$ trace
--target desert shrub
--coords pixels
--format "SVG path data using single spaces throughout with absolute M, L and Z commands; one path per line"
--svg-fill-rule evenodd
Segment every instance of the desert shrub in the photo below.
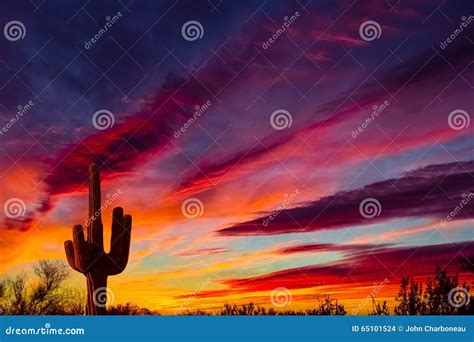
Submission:
M 450 303 L 450 294 L 452 290 L 458 287 L 462 287 L 469 294 L 470 288 L 466 283 L 462 284 L 458 284 L 458 275 L 449 276 L 446 270 L 436 267 L 435 275 L 426 282 L 425 290 L 423 290 L 423 285 L 414 281 L 413 277 L 406 277 L 402 278 L 398 295 L 395 299 L 399 304 L 395 306 L 394 311 L 396 315 L 449 315 L 472 314 L 473 310 L 473 305 L 469 302 L 459 307 L 456 307 Z
M 331 298 L 329 295 L 325 295 L 321 298 L 319 298 L 319 306 L 317 309 L 313 310 L 308 310 L 305 312 L 309 315 L 346 315 L 346 313 L 345 309 L 343 305 L 338 303 L 338 301 L 339 300 Z
M 63 286 L 64 281 L 69 277 L 69 271 L 67 266 L 63 263 L 59 261 L 41 260 L 33 268 L 36 277 L 28 279 L 23 275 L 19 275 L 12 279 L 3 279 L 0 283 L 0 313 L 8 315 L 44 315 L 75 314 L 82 311 L 78 309 L 79 300 L 83 303 L 82 299 L 77 299 L 77 296 L 71 297 Z
M 385 301 L 381 304 L 377 302 L 376 301 L 374 297 L 372 295 L 372 311 L 368 314 L 372 316 L 390 315 L 390 312 L 386 301 Z
M 136 315 L 140 316 L 153 315 L 159 315 L 158 311 L 153 311 L 146 308 L 139 307 L 138 305 L 131 303 L 127 303 L 124 305 L 120 304 L 113 306 L 109 306 L 107 309 L 107 314 L 110 315 Z
M 256 305 L 253 303 L 247 303 L 249 304 L 236 305 L 224 304 L 223 308 L 218 312 L 218 315 L 244 315 L 249 316 L 256 315 L 260 316 L 265 315 L 276 315 L 276 311 L 272 309 L 267 309 L 263 307 Z

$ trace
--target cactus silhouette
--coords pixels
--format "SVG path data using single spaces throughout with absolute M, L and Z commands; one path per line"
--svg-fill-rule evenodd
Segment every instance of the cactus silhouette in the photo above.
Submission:
M 131 235 L 132 219 L 130 215 L 124 215 L 122 208 L 118 207 L 113 210 L 112 230 L 110 252 L 105 253 L 103 243 L 103 227 L 101 217 L 101 197 L 99 168 L 93 163 L 89 167 L 89 218 L 86 225 L 87 235 L 86 240 L 82 225 L 75 225 L 73 229 L 73 241 L 69 240 L 64 243 L 66 255 L 69 265 L 75 270 L 84 274 L 87 280 L 87 292 L 86 315 L 101 315 L 106 313 L 107 285 L 107 277 L 121 273 L 125 268 L 128 261 Z

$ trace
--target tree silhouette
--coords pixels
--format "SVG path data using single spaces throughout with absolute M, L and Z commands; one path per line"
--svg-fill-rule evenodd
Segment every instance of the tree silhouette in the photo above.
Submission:
M 318 315 L 346 315 L 346 311 L 343 305 L 338 303 L 338 300 L 332 298 L 328 295 L 324 295 L 323 297 L 319 299 L 319 307 L 315 310 L 311 310 L 310 309 L 309 314 Z
M 459 286 L 458 274 L 451 276 L 447 275 L 447 270 L 436 266 L 435 275 L 426 282 L 426 288 L 424 292 L 422 284 L 414 281 L 413 277 L 409 276 L 402 278 L 398 295 L 395 299 L 399 304 L 395 307 L 394 311 L 396 315 L 450 315 L 469 314 L 473 312 L 473 307 L 469 300 L 470 294 L 470 287 L 465 283 Z
M 372 310 L 369 314 L 369 315 L 374 316 L 386 315 L 390 315 L 389 309 L 386 301 L 385 301 L 381 304 L 376 302 L 374 296 L 371 296 L 372 300 Z
M 67 294 L 62 287 L 65 280 L 69 277 L 69 273 L 67 265 L 59 261 L 41 260 L 34 266 L 34 273 L 38 279 L 32 279 L 26 280 L 26 276 L 20 275 L 13 279 L 2 280 L 0 284 L 0 312 L 4 314 L 13 315 L 30 315 L 53 314 L 67 314 L 67 308 L 71 298 Z
M 395 307 L 394 311 L 396 315 L 419 315 L 425 313 L 425 304 L 423 300 L 422 284 L 415 282 L 412 276 L 406 276 L 408 277 L 403 277 L 400 283 L 400 288 L 397 296 L 394 300 L 401 302 Z
M 142 316 L 155 315 L 159 315 L 158 311 L 153 311 L 146 308 L 139 307 L 138 305 L 131 303 L 127 303 L 124 305 L 119 304 L 117 305 L 108 307 L 107 314 L 110 315 L 135 315 Z
M 428 314 L 435 315 L 453 315 L 457 310 L 457 308 L 450 304 L 448 298 L 450 291 L 458 286 L 458 276 L 457 274 L 451 277 L 447 275 L 447 271 L 437 266 L 435 276 L 431 279 L 427 281 L 426 290 L 425 295 L 424 293 L 425 307 Z

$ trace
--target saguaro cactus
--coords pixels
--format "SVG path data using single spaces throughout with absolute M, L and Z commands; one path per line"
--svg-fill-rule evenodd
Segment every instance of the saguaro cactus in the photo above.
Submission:
M 107 277 L 121 273 L 125 268 L 128 261 L 131 235 L 132 219 L 130 215 L 124 215 L 122 208 L 118 207 L 113 210 L 112 230 L 110 252 L 105 253 L 103 243 L 103 226 L 101 218 L 101 202 L 100 177 L 97 165 L 91 164 L 89 168 L 89 218 L 86 225 L 87 233 L 87 240 L 82 225 L 75 225 L 73 229 L 73 240 L 64 241 L 65 251 L 69 265 L 75 270 L 84 274 L 87 280 L 87 292 L 86 315 L 100 315 L 106 313 L 107 285 Z

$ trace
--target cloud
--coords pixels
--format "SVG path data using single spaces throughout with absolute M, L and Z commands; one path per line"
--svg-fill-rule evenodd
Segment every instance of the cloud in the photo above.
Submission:
M 378 245 L 374 244 L 342 244 L 323 243 L 319 244 L 305 244 L 287 247 L 282 248 L 274 252 L 277 254 L 293 254 L 300 253 L 323 252 L 336 252 L 355 253 L 361 251 L 371 252 L 379 249 L 386 248 L 389 244 L 382 244 Z
M 396 102 L 407 102 L 401 109 L 391 108 L 391 115 L 386 118 L 385 132 L 390 132 L 394 128 L 400 129 L 400 122 L 410 121 L 414 127 L 424 116 L 413 117 L 411 110 L 420 111 L 411 91 L 401 92 L 410 85 L 417 85 L 418 89 L 431 92 L 422 97 L 431 98 L 439 93 L 438 86 L 450 81 L 452 77 L 452 67 L 462 70 L 471 62 L 474 51 L 473 45 L 463 38 L 450 48 L 441 52 L 442 56 L 437 56 L 432 49 L 423 51 L 399 65 L 385 69 L 381 68 L 380 76 L 377 72 L 377 80 L 369 79 L 362 84 L 358 81 L 346 91 L 337 91 L 335 96 L 320 104 L 316 107 L 297 114 L 308 118 L 306 124 L 293 127 L 290 131 L 276 132 L 267 136 L 256 145 L 252 145 L 235 152 L 221 160 L 209 160 L 199 164 L 199 171 L 182 181 L 176 190 L 179 193 L 194 193 L 204 191 L 226 181 L 234 179 L 251 172 L 268 156 L 275 153 L 275 150 L 290 144 L 298 139 L 312 135 L 315 131 L 329 130 L 349 122 L 361 114 L 361 108 L 380 104 L 390 98 L 387 92 L 392 93 L 402 92 Z M 408 149 L 424 144 L 430 139 L 447 140 L 455 137 L 456 133 L 445 124 L 445 112 L 433 110 L 431 114 L 436 120 L 414 130 L 408 129 L 399 144 Z M 379 147 L 379 140 L 374 138 L 380 131 L 376 130 L 362 138 L 368 146 Z M 368 118 L 364 117 L 354 123 L 354 129 Z M 326 33 L 326 39 L 334 37 Z M 391 153 L 400 152 L 397 147 Z M 381 139 L 385 139 L 386 135 L 380 135 Z M 359 144 L 358 149 L 364 149 Z M 360 21 L 356 19 L 352 24 Z M 353 38 L 359 42 L 366 42 Z M 379 86 L 384 83 L 384 88 Z M 355 154 L 351 149 L 350 154 Z
M 191 250 L 193 251 L 183 252 L 177 255 L 184 256 L 195 256 L 210 255 L 224 253 L 229 251 L 229 250 L 222 248 L 203 248 L 205 249 Z
M 291 290 L 324 286 L 329 286 L 333 289 L 344 287 L 352 288 L 362 286 L 367 286 L 386 279 L 393 284 L 398 284 L 401 278 L 409 275 L 413 276 L 419 281 L 425 281 L 433 275 L 436 265 L 447 269 L 451 272 L 460 272 L 460 267 L 458 262 L 459 258 L 466 258 L 474 252 L 474 241 L 465 241 L 467 242 L 451 243 L 429 246 L 385 248 L 374 251 L 365 251 L 361 249 L 360 252 L 336 262 L 328 264 L 307 266 L 288 269 L 250 278 L 232 279 L 223 280 L 221 283 L 228 286 L 228 290 L 204 291 L 197 296 L 203 298 L 219 296 L 226 296 L 237 293 L 249 293 L 259 291 L 270 291 L 278 287 L 285 287 Z
M 316 231 L 320 230 L 333 229 L 376 223 L 397 218 L 414 217 L 429 217 L 436 218 L 441 220 L 457 207 L 467 194 L 474 191 L 474 161 L 432 165 L 406 173 L 400 178 L 390 179 L 368 185 L 358 189 L 347 191 L 342 191 L 330 196 L 324 197 L 307 204 L 297 207 L 283 210 L 264 226 L 264 220 L 269 214 L 250 221 L 236 224 L 218 231 L 218 235 L 268 235 Z M 365 218 L 361 213 L 359 207 L 362 201 L 369 198 L 374 198 L 381 204 L 381 214 L 370 219 Z M 474 213 L 474 206 L 467 205 L 452 219 L 459 220 L 470 218 Z
M 195 106 L 214 100 L 214 94 L 219 94 L 231 83 L 234 88 L 249 80 L 247 76 L 241 74 L 255 55 L 254 45 L 259 39 L 260 31 L 251 29 L 252 34 L 240 33 L 219 50 L 220 58 L 208 60 L 200 66 L 189 70 L 186 76 L 171 74 L 163 84 L 144 100 L 143 108 L 134 113 L 116 113 L 115 126 L 102 131 L 98 131 L 71 145 L 65 147 L 55 156 L 44 160 L 52 168 L 45 181 L 52 195 L 66 193 L 82 188 L 87 178 L 86 172 L 88 164 L 94 162 L 101 166 L 104 179 L 116 177 L 133 170 L 136 165 L 157 154 L 166 151 L 169 140 L 173 138 L 173 132 L 190 119 L 193 115 Z M 228 162 L 214 168 L 216 174 L 220 174 L 218 168 L 232 167 L 232 159 Z M 260 154 L 257 149 L 251 154 Z M 190 179 L 188 183 L 193 184 L 194 180 Z
M 185 112 L 182 107 L 193 106 L 201 101 L 202 93 L 199 88 L 194 88 L 182 78 L 170 77 L 155 95 L 147 99 L 141 110 L 128 116 L 122 121 L 108 129 L 91 134 L 80 141 L 63 149 L 56 158 L 47 160 L 53 168 L 45 181 L 52 195 L 71 192 L 83 187 L 87 180 L 87 166 L 94 161 L 102 168 L 102 174 L 105 179 L 119 175 L 132 170 L 134 166 L 150 156 L 160 152 L 166 145 L 171 135 L 173 125 L 180 118 L 185 117 Z M 172 100 L 172 95 L 180 91 L 175 97 L 180 99 L 181 107 Z
M 20 231 L 27 231 L 32 227 L 34 220 L 34 215 L 30 213 L 24 215 L 24 217 L 18 218 L 4 218 L 4 222 L 3 223 L 5 228 L 8 229 L 16 229 Z
M 231 178 L 235 178 L 239 174 L 239 170 L 266 155 L 271 151 L 286 143 L 288 141 L 281 138 L 277 138 L 272 141 L 264 142 L 261 144 L 255 145 L 246 150 L 241 150 L 229 156 L 224 160 L 219 162 L 203 163 L 199 164 L 200 172 L 182 181 L 176 190 L 177 193 L 189 193 L 200 192 L 224 181 L 224 177 Z
M 143 108 L 135 113 L 116 113 L 116 124 L 110 129 L 95 132 L 76 143 L 66 146 L 54 155 L 43 159 L 51 170 L 45 178 L 46 190 L 49 196 L 85 190 L 87 178 L 87 165 L 93 161 L 102 166 L 102 175 L 105 180 L 132 172 L 135 167 L 157 154 L 164 154 L 169 147 L 168 143 L 173 131 L 189 119 L 188 107 L 192 110 L 196 104 L 202 104 L 231 83 L 233 89 L 248 88 L 255 82 L 272 78 L 266 69 L 260 67 L 257 77 L 252 73 L 240 73 L 249 62 L 249 68 L 258 66 L 259 58 L 252 59 L 255 55 L 255 47 L 267 34 L 256 29 L 257 25 L 249 27 L 250 34 L 241 32 L 228 42 L 219 51 L 220 59 L 212 59 L 195 70 L 190 71 L 188 79 L 177 76 L 171 76 L 145 100 Z M 363 87 L 349 90 L 344 94 L 336 91 L 336 99 L 330 99 L 310 113 L 302 113 L 302 116 L 319 118 L 302 127 L 295 124 L 294 130 L 262 139 L 264 146 L 258 145 L 244 148 L 223 158 L 212 157 L 204 163 L 198 163 L 200 171 L 184 179 L 176 190 L 177 194 L 198 192 L 212 187 L 225 179 L 234 179 L 258 167 L 257 163 L 275 150 L 292 142 L 295 138 L 308 135 L 315 130 L 337 125 L 355 115 L 357 111 L 336 110 L 350 92 L 355 91 L 351 97 L 360 105 L 370 104 L 386 95 L 377 83 L 383 83 L 391 91 L 401 89 L 414 74 L 413 82 L 432 82 L 441 74 L 452 73 L 451 66 L 446 64 L 445 59 L 455 66 L 463 65 L 472 60 L 473 47 L 464 39 L 459 39 L 450 48 L 442 52 L 443 58 L 434 57 L 427 66 L 423 65 L 430 56 L 431 50 L 391 70 L 386 71 L 375 81 L 368 83 Z M 45 212 L 52 208 L 54 201 L 47 197 L 42 201 L 50 203 L 38 211 Z M 324 50 L 325 56 L 331 56 L 331 49 L 338 49 L 331 44 L 332 47 Z M 337 32 L 327 32 L 327 39 L 341 33 L 338 28 Z M 360 19 L 351 17 L 351 22 L 354 26 Z M 297 32 L 307 32 L 304 30 L 291 30 L 291 35 Z M 277 61 L 276 57 L 271 57 L 272 62 Z M 289 69 L 288 74 L 296 71 Z M 227 62 L 222 64 L 221 59 Z

